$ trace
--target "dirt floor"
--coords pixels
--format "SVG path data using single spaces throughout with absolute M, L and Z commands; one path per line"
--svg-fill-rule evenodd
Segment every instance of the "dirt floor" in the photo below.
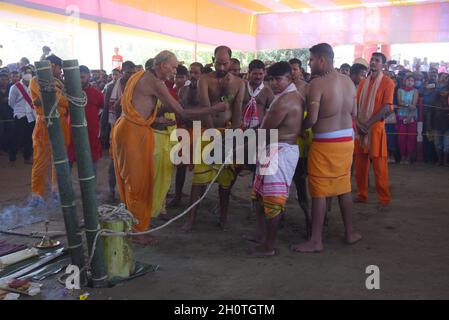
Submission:
M 350 246 L 343 243 L 343 227 L 337 203 L 334 199 L 328 227 L 324 230 L 325 252 L 318 254 L 300 254 L 289 251 L 289 245 L 304 240 L 304 217 L 296 202 L 294 186 L 287 206 L 285 227 L 280 230 L 277 245 L 280 252 L 277 257 L 264 259 L 250 258 L 245 254 L 251 244 L 241 239 L 242 234 L 253 230 L 256 221 L 249 200 L 249 176 L 238 179 L 233 193 L 239 197 L 232 200 L 229 211 L 230 229 L 225 233 L 216 228 L 217 214 L 212 211 L 217 202 L 217 190 L 215 186 L 201 205 L 199 216 L 194 232 L 187 234 L 180 231 L 183 219 L 158 232 L 160 245 L 152 248 L 135 247 L 136 260 L 161 266 L 158 271 L 108 289 L 83 289 L 90 293 L 89 299 L 449 299 L 449 168 L 423 164 L 416 164 L 409 166 L 391 165 L 390 178 L 393 201 L 388 212 L 376 211 L 377 200 L 371 185 L 369 204 L 355 204 L 354 217 L 356 229 L 363 233 L 364 239 L 356 245 Z M 30 178 L 31 166 L 18 162 L 14 169 L 10 167 L 4 154 L 0 159 L 0 216 L 9 209 L 23 206 L 30 192 Z M 45 281 L 43 291 L 36 299 L 74 299 L 76 295 L 63 297 L 62 288 L 53 277 Z M 369 264 L 380 267 L 380 290 L 367 290 L 365 286 L 366 268 Z M 107 196 L 107 171 L 108 159 L 102 159 L 99 164 L 98 179 L 99 183 L 98 198 L 104 203 Z M 58 207 L 50 207 L 48 213 L 57 229 L 62 229 L 62 216 Z M 35 239 L 0 234 L 0 240 L 5 239 L 15 242 L 32 243 Z M 190 174 L 184 190 L 189 193 Z M 75 188 L 79 199 L 79 187 L 76 181 Z M 43 230 L 41 225 L 35 225 L 37 231 Z M 182 212 L 182 207 L 169 212 Z M 77 213 L 82 216 L 80 205 Z

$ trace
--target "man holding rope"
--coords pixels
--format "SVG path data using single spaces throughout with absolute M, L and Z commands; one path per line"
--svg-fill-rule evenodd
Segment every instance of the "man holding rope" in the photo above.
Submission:
M 301 131 L 304 113 L 304 102 L 293 81 L 291 66 L 286 62 L 279 62 L 272 65 L 267 72 L 271 87 L 275 96 L 261 124 L 261 129 L 278 130 L 278 142 L 271 142 L 267 147 L 269 151 L 269 158 L 266 164 L 257 163 L 252 195 L 257 213 L 257 230 L 255 235 L 244 235 L 246 240 L 258 243 L 249 254 L 256 257 L 269 257 L 277 254 L 274 246 L 279 222 L 285 209 L 290 187 L 295 171 L 299 157 L 299 150 L 295 140 Z
M 185 110 L 179 104 L 170 94 L 164 82 L 174 74 L 178 65 L 178 60 L 172 52 L 162 51 L 154 59 L 153 67 L 148 70 L 139 71 L 130 78 L 121 99 L 122 115 L 117 121 L 112 131 L 111 145 L 118 190 L 121 198 L 127 208 L 138 220 L 138 224 L 134 226 L 134 231 L 141 233 L 133 238 L 135 242 L 142 245 L 153 245 L 158 243 L 156 239 L 145 234 L 150 226 L 153 202 L 154 174 L 154 163 L 153 159 L 155 143 L 152 125 L 156 123 L 160 126 L 174 125 L 175 121 L 169 121 L 163 116 L 156 118 L 156 114 L 161 105 L 165 106 L 169 112 L 174 112 L 183 117 L 195 117 L 227 111 L 227 103 L 219 103 L 213 106 L 205 108 L 196 108 Z
M 235 129 L 240 128 L 241 122 L 242 105 L 245 91 L 245 82 L 239 78 L 230 73 L 231 60 L 232 50 L 225 46 L 220 46 L 215 49 L 214 56 L 215 71 L 201 77 L 198 86 L 200 104 L 204 106 L 211 106 L 221 100 L 229 101 L 231 108 L 225 112 L 202 118 L 202 126 L 204 129 L 209 128 L 215 128 L 223 133 L 226 128 L 230 128 Z M 220 216 L 218 225 L 222 230 L 226 228 L 229 199 L 231 188 L 236 178 L 236 173 L 234 165 L 225 165 L 217 179 L 219 186 Z M 194 166 L 194 174 L 192 182 L 191 203 L 195 202 L 204 192 L 206 187 L 218 173 L 218 169 L 217 164 L 207 164 L 202 161 Z M 191 230 L 196 216 L 197 208 L 193 208 L 192 211 L 182 229 L 187 232 Z M 202 143 L 203 148 L 210 142 Z

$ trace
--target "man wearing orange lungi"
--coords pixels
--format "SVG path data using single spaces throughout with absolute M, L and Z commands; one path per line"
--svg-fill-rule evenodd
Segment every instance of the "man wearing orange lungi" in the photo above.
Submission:
M 154 172 L 154 153 L 155 141 L 152 126 L 156 121 L 158 125 L 175 125 L 174 121 L 168 120 L 164 117 L 156 118 L 156 111 L 162 103 L 168 110 L 184 117 L 210 114 L 225 111 L 227 107 L 226 102 L 212 107 L 187 110 L 183 110 L 179 104 L 170 94 L 163 81 L 167 79 L 175 73 L 178 63 L 175 55 L 168 51 L 163 51 L 155 57 L 153 68 L 146 71 L 139 71 L 129 79 L 121 100 L 122 115 L 117 121 L 112 131 L 111 145 L 118 190 L 122 201 L 137 220 L 138 224 L 134 226 L 134 231 L 143 232 L 148 230 L 151 220 L 153 200 Z M 135 242 L 144 245 L 157 244 L 156 238 L 144 235 L 134 237 Z
M 48 130 L 45 120 L 40 91 L 40 87 L 36 76 L 30 82 L 30 92 L 34 107 L 37 115 L 35 127 L 33 133 L 33 160 L 31 180 L 32 198 L 30 204 L 32 206 L 38 206 L 44 203 L 43 197 L 45 192 L 45 186 L 50 166 L 52 169 L 52 183 L 51 188 L 53 200 L 58 200 L 59 196 L 57 186 L 56 174 L 54 166 L 51 166 L 52 161 L 51 144 L 48 134 Z M 68 100 L 63 96 L 64 86 L 60 79 L 61 75 L 62 61 L 60 58 L 54 55 L 50 55 L 45 59 L 50 61 L 56 90 L 56 98 L 58 102 L 58 109 L 60 125 L 66 147 L 68 145 L 70 134 L 67 120 L 68 106 Z
M 332 48 L 329 44 L 323 43 L 310 48 L 310 66 L 314 78 L 309 85 L 308 98 L 308 110 L 303 129 L 313 128 L 313 139 L 308 156 L 308 166 L 309 188 L 312 199 L 312 224 L 311 237 L 307 242 L 292 246 L 292 250 L 298 252 L 319 252 L 323 250 L 322 237 L 322 231 L 327 207 L 326 198 L 338 196 L 340 209 L 345 227 L 345 237 L 347 243 L 352 244 L 358 241 L 362 238 L 360 234 L 354 232 L 352 222 L 351 169 L 354 148 L 352 120 L 356 113 L 355 96 L 355 88 L 350 78 L 336 71 L 333 66 L 334 53 Z
M 384 75 L 382 70 L 386 62 L 386 57 L 381 53 L 373 53 L 370 63 L 371 74 L 367 79 L 360 82 L 357 92 L 357 99 L 358 111 L 357 126 L 358 132 L 355 143 L 356 182 L 358 189 L 358 194 L 356 202 L 367 202 L 368 198 L 368 180 L 370 161 L 372 159 L 374 171 L 376 188 L 380 204 L 379 209 L 381 210 L 386 208 L 390 202 L 391 198 L 389 190 L 386 135 L 384 121 L 387 114 L 393 111 L 394 82 L 388 77 Z

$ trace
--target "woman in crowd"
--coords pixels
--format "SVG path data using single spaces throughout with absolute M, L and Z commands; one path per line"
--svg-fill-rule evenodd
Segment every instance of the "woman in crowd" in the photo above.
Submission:
M 418 92 L 415 88 L 414 78 L 412 74 L 405 77 L 405 85 L 399 88 L 397 95 L 398 108 L 397 109 L 397 119 L 396 128 L 398 135 L 398 141 L 401 160 L 401 164 L 409 164 L 416 149 L 417 135 L 417 112 Z

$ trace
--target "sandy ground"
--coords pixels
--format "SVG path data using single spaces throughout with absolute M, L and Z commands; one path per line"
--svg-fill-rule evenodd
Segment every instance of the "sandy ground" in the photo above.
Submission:
M 186 234 L 180 231 L 183 219 L 158 232 L 160 245 L 152 248 L 135 247 L 136 260 L 161 266 L 158 271 L 108 289 L 84 289 L 90 293 L 90 299 L 449 299 L 449 168 L 420 164 L 409 166 L 391 165 L 390 176 L 393 201 L 389 212 L 378 212 L 375 207 L 377 203 L 373 187 L 370 191 L 370 202 L 366 204 L 356 204 L 354 212 L 355 227 L 364 235 L 363 241 L 351 247 L 343 243 L 343 228 L 336 200 L 329 217 L 329 226 L 324 230 L 325 252 L 318 254 L 300 254 L 289 251 L 289 245 L 303 240 L 304 230 L 304 218 L 295 199 L 293 186 L 286 213 L 286 223 L 284 229 L 280 230 L 277 244 L 280 254 L 272 259 L 249 258 L 245 253 L 251 245 L 240 238 L 242 234 L 253 230 L 255 223 L 249 200 L 249 176 L 239 178 L 233 193 L 242 198 L 232 200 L 229 211 L 230 229 L 225 233 L 216 228 L 217 216 L 212 209 L 217 201 L 217 190 L 215 186 L 201 205 L 198 220 L 193 233 Z M 14 168 L 9 167 L 7 158 L 4 154 L 0 159 L 0 215 L 12 205 L 21 206 L 29 195 L 31 166 L 22 164 L 20 160 Z M 44 282 L 44 292 L 35 298 L 44 299 L 62 299 L 61 287 L 53 277 Z M 380 269 L 380 290 L 367 290 L 365 286 L 366 268 L 370 265 L 377 265 Z M 98 198 L 103 203 L 107 197 L 107 159 L 102 159 L 99 165 L 98 179 L 99 183 Z M 35 240 L 22 237 L 0 235 L 0 239 L 30 243 Z M 50 218 L 61 221 L 59 208 L 49 209 Z M 189 193 L 190 174 L 184 190 Z M 75 189 L 79 199 L 79 186 L 75 181 Z M 169 212 L 182 212 L 182 207 Z M 82 215 L 80 205 L 77 214 Z

